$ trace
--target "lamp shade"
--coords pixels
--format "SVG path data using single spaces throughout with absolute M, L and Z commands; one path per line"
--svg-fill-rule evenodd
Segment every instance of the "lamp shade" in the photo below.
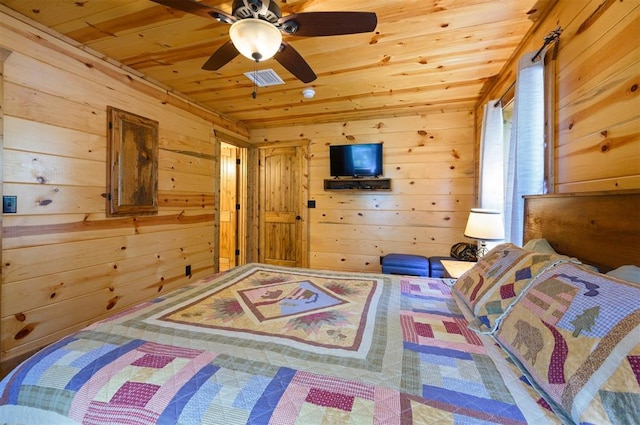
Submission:
M 476 208 L 472 208 L 470 213 L 468 219 L 464 233 L 464 236 L 483 241 L 498 241 L 504 239 L 504 225 L 501 212 L 500 211 Z
M 247 18 L 236 21 L 229 29 L 229 35 L 235 48 L 244 56 L 257 62 L 268 59 L 274 56 L 280 48 L 282 40 L 282 35 L 279 29 L 270 23 L 266 21 L 256 18 Z

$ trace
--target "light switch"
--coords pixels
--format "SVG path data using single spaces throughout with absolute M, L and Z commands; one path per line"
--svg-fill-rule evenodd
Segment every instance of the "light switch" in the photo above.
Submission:
M 17 211 L 17 196 L 3 196 L 3 213 L 16 213 Z

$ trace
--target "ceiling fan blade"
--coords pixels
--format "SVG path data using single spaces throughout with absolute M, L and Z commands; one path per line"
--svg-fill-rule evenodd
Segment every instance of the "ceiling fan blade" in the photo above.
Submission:
M 213 18 L 221 22 L 232 23 L 236 21 L 237 19 L 231 15 L 221 10 L 203 3 L 190 0 L 151 0 L 162 5 L 170 7 L 174 9 L 208 18 Z
M 289 44 L 283 41 L 282 43 L 282 47 L 279 52 L 275 54 L 274 58 L 285 68 L 298 79 L 305 83 L 313 82 L 317 77 L 315 73 L 301 55 Z
M 219 69 L 240 54 L 233 44 L 231 40 L 229 40 L 214 52 L 201 68 L 209 71 L 214 71 Z
M 293 14 L 280 18 L 278 22 L 282 25 L 284 32 L 292 35 L 301 36 L 325 36 L 351 34 L 369 32 L 374 31 L 377 25 L 377 17 L 375 13 L 371 12 L 303 12 L 305 13 Z M 292 23 L 298 26 L 295 32 L 289 32 L 287 28 L 291 27 Z

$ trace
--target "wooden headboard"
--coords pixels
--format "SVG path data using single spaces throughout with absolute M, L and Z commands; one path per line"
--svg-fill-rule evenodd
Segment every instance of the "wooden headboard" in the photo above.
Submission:
M 545 238 L 557 252 L 577 258 L 583 262 L 598 267 L 602 273 L 623 265 L 632 264 L 640 266 L 640 189 L 631 191 L 564 194 L 525 196 L 524 225 L 524 242 L 538 238 Z

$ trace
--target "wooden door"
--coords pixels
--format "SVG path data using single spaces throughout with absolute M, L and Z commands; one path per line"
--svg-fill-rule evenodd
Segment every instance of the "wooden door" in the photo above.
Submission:
M 307 192 L 307 174 L 306 143 L 288 146 L 266 147 L 260 149 L 260 230 L 259 261 L 263 263 L 295 267 L 308 267 L 308 261 L 306 204 Z
M 228 144 L 222 143 L 220 157 L 220 220 L 219 253 L 219 271 L 227 270 L 236 266 L 237 234 L 237 183 L 238 179 L 237 172 L 237 147 Z

